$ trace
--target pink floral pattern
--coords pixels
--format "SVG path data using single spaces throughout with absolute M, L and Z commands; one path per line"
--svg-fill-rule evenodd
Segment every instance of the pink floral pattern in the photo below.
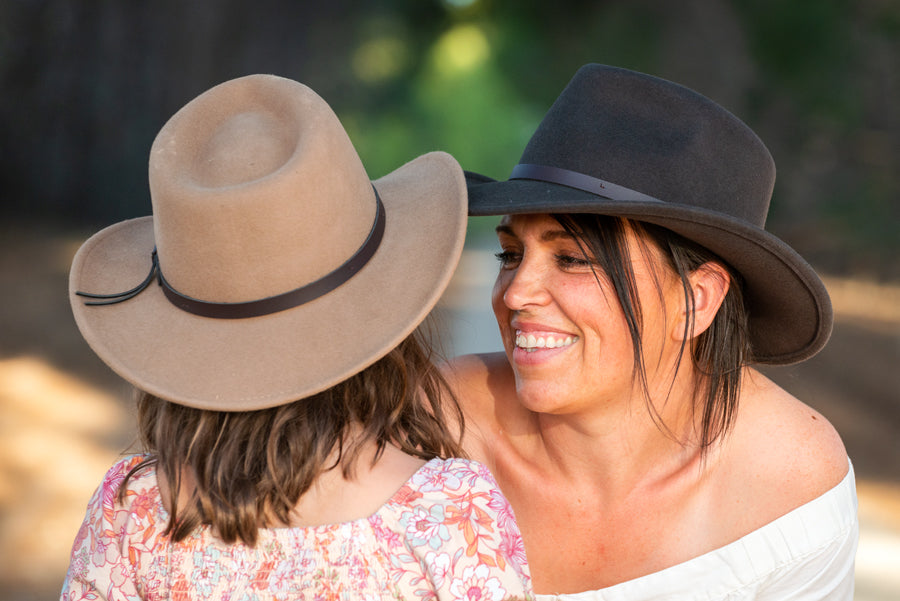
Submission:
M 61 597 L 63 601 L 108 599 L 117 601 L 156 600 L 190 601 L 210 599 L 237 601 L 360 599 L 370 601 L 390 599 L 469 601 L 533 598 L 523 544 L 510 507 L 484 465 L 462 459 L 430 460 L 379 510 L 369 518 L 338 524 L 305 528 L 263 529 L 256 547 L 222 543 L 205 526 L 177 544 L 161 534 L 169 517 L 160 500 L 155 471 L 151 467 L 129 482 L 124 505 L 116 503 L 116 495 L 126 473 L 144 457 L 133 454 L 114 465 L 90 501 L 86 517 L 76 537 Z

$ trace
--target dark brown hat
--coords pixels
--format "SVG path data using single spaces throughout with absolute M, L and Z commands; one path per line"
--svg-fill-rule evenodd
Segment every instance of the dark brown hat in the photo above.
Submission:
M 704 246 L 734 267 L 745 278 L 745 301 L 749 314 L 753 361 L 772 364 L 791 364 L 811 357 L 825 345 L 831 333 L 833 317 L 829 296 L 820 278 L 802 257 L 764 227 L 775 178 L 775 165 L 766 147 L 751 129 L 724 108 L 692 90 L 666 80 L 620 68 L 591 64 L 582 67 L 556 100 L 533 135 L 508 181 L 497 181 L 475 173 L 467 172 L 470 216 L 533 213 L 592 213 L 624 217 L 660 225 Z

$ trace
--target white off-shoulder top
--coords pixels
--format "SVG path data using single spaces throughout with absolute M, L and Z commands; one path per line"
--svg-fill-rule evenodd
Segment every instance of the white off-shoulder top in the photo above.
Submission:
M 677 600 L 718 601 L 754 600 L 759 601 L 820 601 L 849 601 L 853 599 L 855 558 L 859 535 L 856 488 L 853 469 L 851 464 L 847 474 L 839 484 L 822 495 L 730 544 L 682 563 L 651 574 L 599 590 L 557 595 L 537 595 L 538 601 L 671 601 Z

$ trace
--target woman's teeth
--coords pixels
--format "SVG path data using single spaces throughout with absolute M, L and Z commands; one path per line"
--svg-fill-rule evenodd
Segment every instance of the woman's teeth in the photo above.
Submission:
M 569 336 L 536 336 L 532 334 L 523 334 L 517 331 L 515 341 L 516 347 L 524 349 L 530 353 L 539 348 L 559 348 L 569 346 L 577 340 L 577 337 Z

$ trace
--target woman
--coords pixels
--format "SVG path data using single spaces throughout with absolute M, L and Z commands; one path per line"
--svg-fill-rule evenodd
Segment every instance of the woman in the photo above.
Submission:
M 117 223 L 92 236 L 76 254 L 70 276 L 70 301 L 79 328 L 99 357 L 137 388 L 142 452 L 117 461 L 95 493 L 75 542 L 61 599 L 456 599 L 470 593 L 489 599 L 531 596 L 520 538 L 508 506 L 486 468 L 472 461 L 442 458 L 458 454 L 459 444 L 443 427 L 444 382 L 417 330 L 446 287 L 461 253 L 466 221 L 466 192 L 462 168 L 446 153 L 427 153 L 372 183 L 337 117 L 320 97 L 300 83 L 274 76 L 255 75 L 224 82 L 191 101 L 165 124 L 151 147 L 150 176 L 153 216 Z
M 853 472 L 838 434 L 821 415 L 784 391 L 752 367 L 753 363 L 786 364 L 810 358 L 826 344 L 833 320 L 828 295 L 817 275 L 791 248 L 763 229 L 774 180 L 774 164 L 765 146 L 746 125 L 707 98 L 671 82 L 622 69 L 590 64 L 580 69 L 546 115 L 507 182 L 469 173 L 470 215 L 503 215 L 497 230 L 501 251 L 492 302 L 506 353 L 456 358 L 450 370 L 466 414 L 465 449 L 489 466 L 516 512 L 537 593 L 567 599 L 851 599 L 858 527 Z

